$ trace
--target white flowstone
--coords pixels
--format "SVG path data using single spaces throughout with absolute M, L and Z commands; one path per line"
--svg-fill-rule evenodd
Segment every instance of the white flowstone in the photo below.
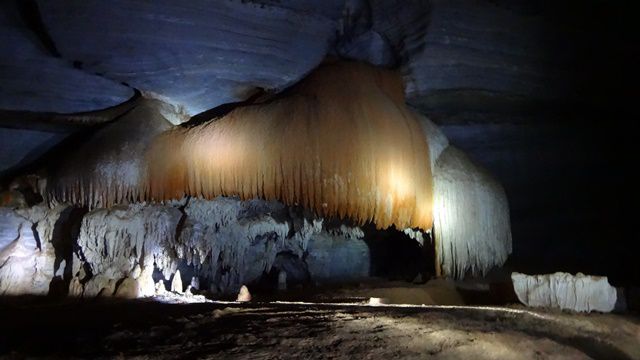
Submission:
M 514 288 L 519 300 L 525 305 L 533 307 L 546 307 L 564 309 L 580 312 L 589 312 L 594 311 L 609 312 L 614 309 L 617 298 L 616 289 L 608 283 L 607 277 L 586 275 L 579 273 L 575 275 L 559 272 L 553 274 L 535 275 L 528 275 L 515 272 L 511 275 Z
M 140 184 L 146 181 L 146 163 L 145 154 L 153 139 L 160 134 L 173 127 L 160 110 L 167 105 L 157 100 L 141 99 L 132 109 L 122 116 L 91 134 L 86 141 L 65 158 L 50 174 L 45 196 L 49 202 L 65 202 L 85 206 L 91 209 L 109 207 L 115 204 L 125 205 L 135 199 L 142 197 L 140 193 Z
M 422 115 L 418 111 L 414 111 L 414 113 L 418 119 L 425 136 L 429 148 L 430 162 L 432 173 L 435 171 L 437 160 L 443 152 L 449 145 L 449 141 L 440 128 L 428 118 Z
M 503 264 L 512 250 L 512 240 L 508 202 L 504 189 L 487 171 L 472 162 L 463 152 L 452 146 L 448 146 L 437 159 L 434 171 L 434 235 L 437 259 L 444 275 L 462 279 L 469 271 L 473 275 L 483 275 L 494 266 Z

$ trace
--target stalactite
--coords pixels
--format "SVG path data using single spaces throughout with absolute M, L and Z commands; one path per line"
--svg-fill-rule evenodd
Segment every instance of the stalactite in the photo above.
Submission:
M 349 217 L 359 223 L 372 221 L 382 229 L 394 224 L 397 228 L 416 227 L 430 230 L 432 223 L 432 179 L 429 164 L 429 149 L 417 118 L 404 104 L 403 89 L 400 74 L 357 63 L 332 63 L 323 65 L 281 97 L 265 103 L 239 108 L 221 118 L 196 127 L 175 129 L 161 136 L 149 152 L 151 199 L 164 200 L 190 195 L 212 198 L 221 195 L 238 195 L 243 199 L 260 198 L 280 200 L 289 205 L 298 205 L 314 210 L 321 216 Z
M 379 229 L 391 226 L 402 229 L 429 231 L 436 216 L 434 237 L 438 262 L 446 275 L 461 277 L 469 270 L 473 273 L 485 273 L 492 265 L 503 263 L 511 250 L 508 207 L 504 191 L 491 177 L 471 163 L 461 152 L 449 146 L 446 137 L 427 119 L 416 114 L 404 104 L 402 80 L 397 73 L 357 63 L 336 62 L 324 64 L 297 85 L 271 99 L 235 109 L 223 117 L 192 127 L 173 127 L 158 109 L 162 106 L 155 100 L 144 100 L 130 112 L 99 130 L 48 177 L 47 192 L 50 202 L 68 202 L 95 208 L 142 201 L 165 201 L 182 198 L 186 195 L 211 199 L 221 196 L 236 196 L 244 200 L 259 198 L 314 210 L 317 217 L 350 218 L 356 224 L 372 221 Z M 312 229 L 318 224 L 307 224 Z
M 147 167 L 144 162 L 147 148 L 151 141 L 159 134 L 173 127 L 157 110 L 162 107 L 159 101 L 144 99 L 136 107 L 113 122 L 106 125 L 84 141 L 78 148 L 71 149 L 61 165 L 52 169 L 47 182 L 47 188 L 44 193 L 50 203 L 62 203 L 67 202 L 87 206 L 91 208 L 108 207 L 113 205 L 145 200 L 148 192 Z
M 437 160 L 444 150 L 449 146 L 449 142 L 447 138 L 437 125 L 433 123 L 430 119 L 422 115 L 416 110 L 414 111 L 424 133 L 429 149 L 431 172 L 433 174 L 435 170 L 435 165 Z
M 438 157 L 434 174 L 434 235 L 436 239 L 436 250 L 439 262 L 445 275 L 461 278 L 469 271 L 474 275 L 485 274 L 493 265 L 502 265 L 511 251 L 511 235 L 508 202 L 503 188 L 485 171 L 474 164 L 458 149 L 450 146 Z

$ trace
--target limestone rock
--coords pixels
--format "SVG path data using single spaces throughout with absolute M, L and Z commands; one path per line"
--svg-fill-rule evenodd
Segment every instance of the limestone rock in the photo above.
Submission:
M 462 278 L 469 272 L 475 275 L 484 275 L 494 266 L 499 266 L 503 264 L 512 250 L 512 239 L 508 201 L 504 189 L 486 170 L 473 162 L 463 152 L 452 146 L 448 146 L 437 159 L 434 174 L 434 234 L 437 260 L 443 274 L 451 277 Z
M 569 87 L 561 56 L 550 56 L 546 54 L 561 54 L 564 46 L 558 34 L 545 30 L 544 19 L 519 12 L 491 1 L 432 0 L 429 23 L 425 24 L 426 36 L 422 39 L 408 39 L 409 44 L 415 41 L 424 45 L 408 57 L 406 68 L 407 97 L 408 102 L 423 109 L 442 109 L 455 106 L 457 110 L 466 105 L 473 106 L 492 104 L 497 96 L 506 99 L 522 98 L 544 100 L 559 98 L 567 94 Z
M 0 208 L 0 294 L 27 294 L 44 295 L 48 293 L 50 284 L 57 271 L 66 266 L 66 262 L 62 265 L 62 259 L 57 258 L 55 246 L 58 240 L 54 234 L 56 225 L 67 206 L 62 206 L 51 209 L 43 206 L 35 206 L 37 207 L 15 210 L 8 208 Z
M 119 279 L 129 276 L 137 266 L 144 268 L 153 266 L 154 260 L 157 260 L 158 266 L 164 268 L 166 264 L 161 256 L 175 236 L 175 230 L 181 215 L 177 209 L 155 205 L 148 206 L 133 205 L 126 207 L 120 207 L 109 209 L 100 209 L 89 213 L 83 218 L 78 243 L 87 264 L 94 275 L 103 275 L 112 279 Z
M 116 279 L 105 276 L 101 274 L 97 274 L 86 281 L 83 285 L 82 296 L 85 297 L 95 297 L 101 294 L 105 296 L 109 295 L 109 296 L 113 295 L 115 289 L 115 285 Z
M 69 285 L 69 287 L 68 296 L 73 297 L 81 297 L 83 293 L 83 287 L 78 277 L 73 277 Z
M 163 281 L 161 280 L 159 280 L 155 285 L 155 295 L 162 295 L 166 293 L 166 287 Z
M 134 279 L 127 276 L 120 284 L 116 290 L 114 295 L 117 297 L 127 299 L 134 299 L 139 297 L 139 287 L 138 282 Z
M 62 162 L 51 170 L 46 195 L 49 201 L 66 202 L 91 208 L 112 206 L 116 204 L 125 204 L 139 197 L 139 184 L 144 183 L 146 174 L 145 159 L 145 151 L 154 137 L 172 127 L 161 111 L 166 104 L 156 100 L 141 99 L 138 104 L 123 116 L 101 128 L 90 136 L 69 156 L 63 158 Z
M 286 209 L 281 203 L 256 200 L 240 201 L 236 199 L 219 197 L 211 201 L 192 199 L 185 209 L 187 216 L 176 246 L 177 255 L 196 267 L 202 269 L 203 278 L 217 285 L 215 291 L 232 294 L 238 291 L 241 285 L 251 283 L 270 271 L 278 253 L 287 251 L 301 258 L 309 238 L 314 234 L 321 231 L 322 221 L 304 219 L 290 237 L 290 228 L 295 225 L 288 222 Z
M 594 311 L 609 312 L 614 309 L 617 298 L 617 290 L 609 284 L 607 277 L 591 276 L 580 273 L 575 275 L 559 272 L 553 274 L 537 275 L 528 275 L 515 272 L 511 276 L 514 288 L 519 300 L 525 305 L 533 307 L 548 307 L 579 312 L 589 312 Z
M 153 278 L 161 273 L 166 281 L 174 274 L 171 291 L 183 291 L 182 274 L 189 280 L 192 289 L 203 287 L 217 293 L 230 294 L 238 291 L 242 285 L 257 282 L 272 271 L 287 273 L 286 281 L 291 284 L 302 284 L 314 279 L 324 281 L 339 281 L 368 276 L 368 249 L 362 240 L 363 232 L 358 227 L 323 228 L 323 220 L 301 214 L 277 202 L 258 200 L 241 201 L 231 198 L 218 198 L 212 201 L 193 199 L 175 206 L 184 205 L 184 212 L 171 206 L 138 204 L 93 210 L 87 213 L 63 204 L 51 209 L 46 206 L 38 206 L 16 210 L 4 208 L 0 210 L 0 252 L 3 260 L 0 269 L 0 289 L 4 293 L 28 293 L 47 294 L 54 277 L 68 295 L 85 297 L 106 296 L 144 297 L 159 294 L 165 290 L 164 280 Z M 72 237 L 69 228 L 77 226 L 77 237 Z
M 146 297 L 155 295 L 156 291 L 156 285 L 153 279 L 153 266 L 145 266 L 140 275 L 136 280 L 137 280 L 139 288 L 139 297 Z
M 280 90 L 292 84 L 321 62 L 335 33 L 337 24 L 335 20 L 322 16 L 336 13 L 334 9 L 324 6 L 322 13 L 318 14 L 288 3 L 281 7 L 276 1 L 260 4 L 244 1 L 225 1 L 213 3 L 201 0 L 177 3 L 165 0 L 151 3 L 120 1 L 106 3 L 92 0 L 75 3 L 64 1 L 38 1 L 46 28 L 63 57 L 81 62 L 85 71 L 102 73 L 104 77 L 129 84 L 147 94 L 183 106 L 187 114 L 193 115 L 225 103 L 244 100 L 257 88 Z
M 92 111 L 117 105 L 131 98 L 134 94 L 133 90 L 112 80 L 73 68 L 72 62 L 52 56 L 43 45 L 34 33 L 30 31 L 21 19 L 19 12 L 12 2 L 6 1 L 0 7 L 0 31 L 3 35 L 3 39 L 0 43 L 0 76 L 0 109 L 39 112 L 71 113 Z
M 37 290 L 32 288 L 32 280 L 36 275 L 35 270 L 35 266 L 40 250 L 32 228 L 32 223 L 17 214 L 10 209 L 0 207 L 0 294 L 5 295 L 32 293 L 41 293 L 42 289 Z
M 359 234 L 353 237 L 344 232 L 336 232 L 329 234 L 323 232 L 312 237 L 308 246 L 308 253 L 306 260 L 312 281 L 329 282 L 344 281 L 355 280 L 369 276 L 370 256 L 369 249 L 366 243 L 361 239 L 362 235 Z

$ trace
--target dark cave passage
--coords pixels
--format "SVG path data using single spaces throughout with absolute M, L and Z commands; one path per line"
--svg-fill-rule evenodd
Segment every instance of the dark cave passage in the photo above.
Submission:
M 410 282 L 415 281 L 419 283 L 425 282 L 435 275 L 435 254 L 434 247 L 429 234 L 423 234 L 424 243 L 420 244 L 418 240 L 410 238 L 407 234 L 392 227 L 382 230 L 376 229 L 375 225 L 369 223 L 362 227 L 365 235 L 363 239 L 369 247 L 370 253 L 370 272 L 371 276 L 383 278 L 389 280 L 400 280 Z

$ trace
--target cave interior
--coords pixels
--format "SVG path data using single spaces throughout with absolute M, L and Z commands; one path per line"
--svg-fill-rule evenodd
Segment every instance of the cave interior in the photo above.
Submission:
M 633 216 L 637 202 L 634 103 L 639 58 L 637 6 L 633 1 L 417 0 L 255 0 L 131 1 L 5 0 L 0 3 L 0 299 L 0 357 L 105 358 L 354 358 L 607 358 L 640 359 L 640 235 Z

